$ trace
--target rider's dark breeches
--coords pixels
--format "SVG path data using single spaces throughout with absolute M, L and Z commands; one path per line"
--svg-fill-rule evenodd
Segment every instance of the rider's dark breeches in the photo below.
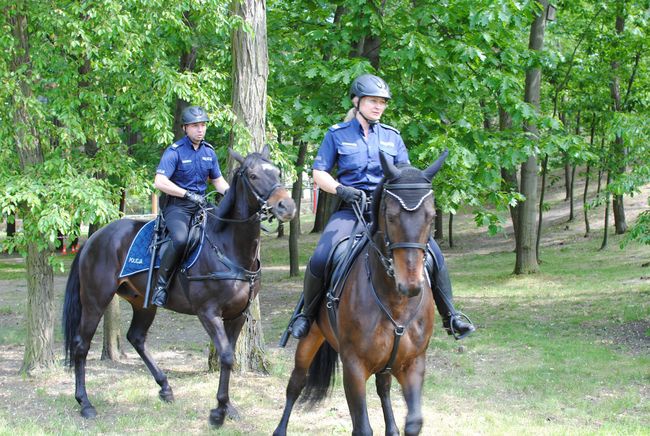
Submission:
M 197 208 L 192 202 L 179 198 L 175 198 L 173 202 L 165 207 L 163 214 L 167 230 L 168 236 L 171 240 L 174 251 L 178 250 L 182 253 L 186 246 L 189 233 L 191 219 Z

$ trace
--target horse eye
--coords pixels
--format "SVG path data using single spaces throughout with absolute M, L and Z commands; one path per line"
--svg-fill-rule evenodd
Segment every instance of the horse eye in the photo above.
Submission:
M 257 175 L 253 173 L 252 172 L 249 176 L 249 177 L 251 180 L 255 180 L 257 179 Z

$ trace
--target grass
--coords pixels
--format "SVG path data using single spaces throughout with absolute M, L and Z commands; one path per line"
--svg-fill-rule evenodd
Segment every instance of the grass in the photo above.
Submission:
M 437 324 L 427 355 L 427 375 L 423 400 L 426 435 L 437 433 L 538 435 L 647 434 L 650 427 L 650 291 L 649 270 L 640 265 L 648 261 L 648 246 L 633 245 L 620 251 L 617 236 L 612 236 L 609 250 L 599 251 L 600 240 L 596 234 L 589 239 L 577 238 L 568 245 L 557 243 L 542 248 L 540 274 L 513 276 L 514 253 L 468 254 L 448 249 L 457 305 L 471 316 L 479 330 L 461 343 L 449 339 Z M 87 377 L 88 391 L 100 415 L 93 421 L 81 420 L 73 394 L 73 374 L 58 367 L 22 380 L 14 374 L 22 358 L 20 345 L 24 339 L 24 289 L 3 289 L 0 303 L 0 350 L 7 359 L 0 372 L 3 383 L 0 412 L 0 434 L 177 433 L 205 434 L 211 431 L 207 423 L 208 410 L 214 406 L 218 375 L 206 372 L 204 351 L 207 338 L 196 319 L 161 311 L 148 339 L 151 351 L 167 373 L 177 401 L 166 405 L 157 399 L 158 387 L 127 343 L 128 358 L 122 363 L 100 362 L 101 328 L 92 345 Z M 285 351 L 275 346 L 299 295 L 302 278 L 288 278 L 287 239 L 264 236 L 262 257 L 265 268 L 261 298 L 267 355 L 272 365 L 270 375 L 234 375 L 230 393 L 242 416 L 238 421 L 228 420 L 219 435 L 271 434 L 281 414 L 286 384 L 292 365 L 294 340 Z M 290 434 L 350 434 L 351 426 L 339 375 L 333 398 L 313 410 L 294 411 L 289 429 Z M 372 426 L 379 435 L 384 429 L 380 408 L 372 382 L 367 384 Z M 319 236 L 304 234 L 300 242 L 300 265 L 304 266 Z M 405 407 L 396 382 L 392 393 L 398 424 L 402 427 Z M 0 279 L 15 284 L 6 264 L 0 262 Z M 128 308 L 123 306 L 123 322 L 128 323 Z

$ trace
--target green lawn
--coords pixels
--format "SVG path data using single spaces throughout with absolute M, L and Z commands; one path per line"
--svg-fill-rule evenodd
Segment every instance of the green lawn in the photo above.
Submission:
M 610 248 L 599 252 L 600 239 L 595 235 L 589 239 L 577 239 L 569 245 L 559 244 L 542 248 L 541 274 L 513 276 L 514 253 L 466 254 L 448 249 L 457 305 L 473 319 L 479 330 L 461 343 L 452 340 L 437 326 L 427 357 L 427 375 L 423 405 L 425 413 L 424 433 L 497 434 L 650 434 L 650 268 L 641 266 L 650 259 L 648 246 L 632 245 L 621 251 L 616 237 L 612 237 Z M 101 334 L 94 340 L 87 376 L 89 393 L 100 414 L 96 420 L 87 422 L 78 417 L 72 373 L 56 368 L 23 380 L 9 369 L 17 370 L 24 333 L 24 289 L 10 289 L 22 264 L 1 262 L 0 272 L 3 288 L 0 301 L 1 349 L 10 359 L 2 366 L 3 390 L 0 401 L 0 434 L 175 433 L 181 431 L 197 434 L 208 433 L 207 414 L 215 404 L 216 375 L 206 373 L 204 346 L 207 338 L 196 319 L 162 311 L 150 335 L 151 350 L 167 372 L 178 401 L 169 406 L 157 400 L 157 386 L 126 341 L 127 360 L 116 364 L 99 361 Z M 231 394 L 242 415 L 239 421 L 228 421 L 219 434 L 270 434 L 280 417 L 286 383 L 292 366 L 293 340 L 286 350 L 277 348 L 277 342 L 300 291 L 301 278 L 288 278 L 287 239 L 264 236 L 262 256 L 265 268 L 261 298 L 267 355 L 271 363 L 271 375 L 236 375 L 231 383 Z M 314 411 L 300 410 L 293 415 L 289 428 L 290 434 L 349 434 L 351 427 L 339 376 L 333 397 Z M 384 433 L 381 412 L 372 381 L 368 385 L 369 405 L 376 434 Z M 318 236 L 305 234 L 301 241 L 301 265 L 305 264 Z M 392 384 L 397 420 L 402 427 L 405 409 L 397 383 Z M 124 323 L 128 323 L 128 308 L 123 304 Z

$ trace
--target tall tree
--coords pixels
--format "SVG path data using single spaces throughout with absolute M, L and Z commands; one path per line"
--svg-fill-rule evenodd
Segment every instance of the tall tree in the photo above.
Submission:
M 623 108 L 620 85 L 619 71 L 621 61 L 617 58 L 620 54 L 619 49 L 614 52 L 616 57 L 611 61 L 612 77 L 610 85 L 613 107 L 615 112 L 621 112 Z M 613 195 L 612 204 L 616 234 L 623 234 L 627 229 L 623 199 L 623 195 L 618 193 Z M 616 169 L 616 175 L 619 176 L 625 173 L 625 158 L 626 152 L 622 132 L 616 132 L 615 136 L 613 152 L 616 157 L 616 161 L 621 162 Z M 625 28 L 625 0 L 619 0 L 616 4 L 616 16 L 615 20 L 616 38 L 615 47 L 620 46 L 620 40 Z
M 530 144 L 528 157 L 521 167 L 520 193 L 527 199 L 519 206 L 516 239 L 516 260 L 514 274 L 536 273 L 539 269 L 535 247 L 536 237 L 536 219 L 538 168 L 537 158 L 534 145 L 539 141 L 539 129 L 534 121 L 525 121 L 523 130 L 527 133 Z M 527 70 L 524 101 L 539 111 L 540 107 L 540 93 L 542 73 L 540 64 L 535 63 Z M 537 0 L 542 7 L 538 11 L 531 27 L 529 42 L 529 49 L 539 53 L 543 48 L 548 0 Z
M 245 134 L 236 129 L 232 130 L 231 147 L 237 144 L 245 152 L 260 151 L 265 143 L 266 102 L 267 96 L 268 62 L 266 20 L 266 0 L 232 0 L 232 14 L 241 20 L 242 25 L 232 31 L 232 107 L 238 122 L 245 127 Z M 264 342 L 258 296 L 250 307 L 246 315 L 247 319 L 240 336 L 235 350 L 237 366 L 241 371 L 266 371 L 268 367 L 264 352 Z

